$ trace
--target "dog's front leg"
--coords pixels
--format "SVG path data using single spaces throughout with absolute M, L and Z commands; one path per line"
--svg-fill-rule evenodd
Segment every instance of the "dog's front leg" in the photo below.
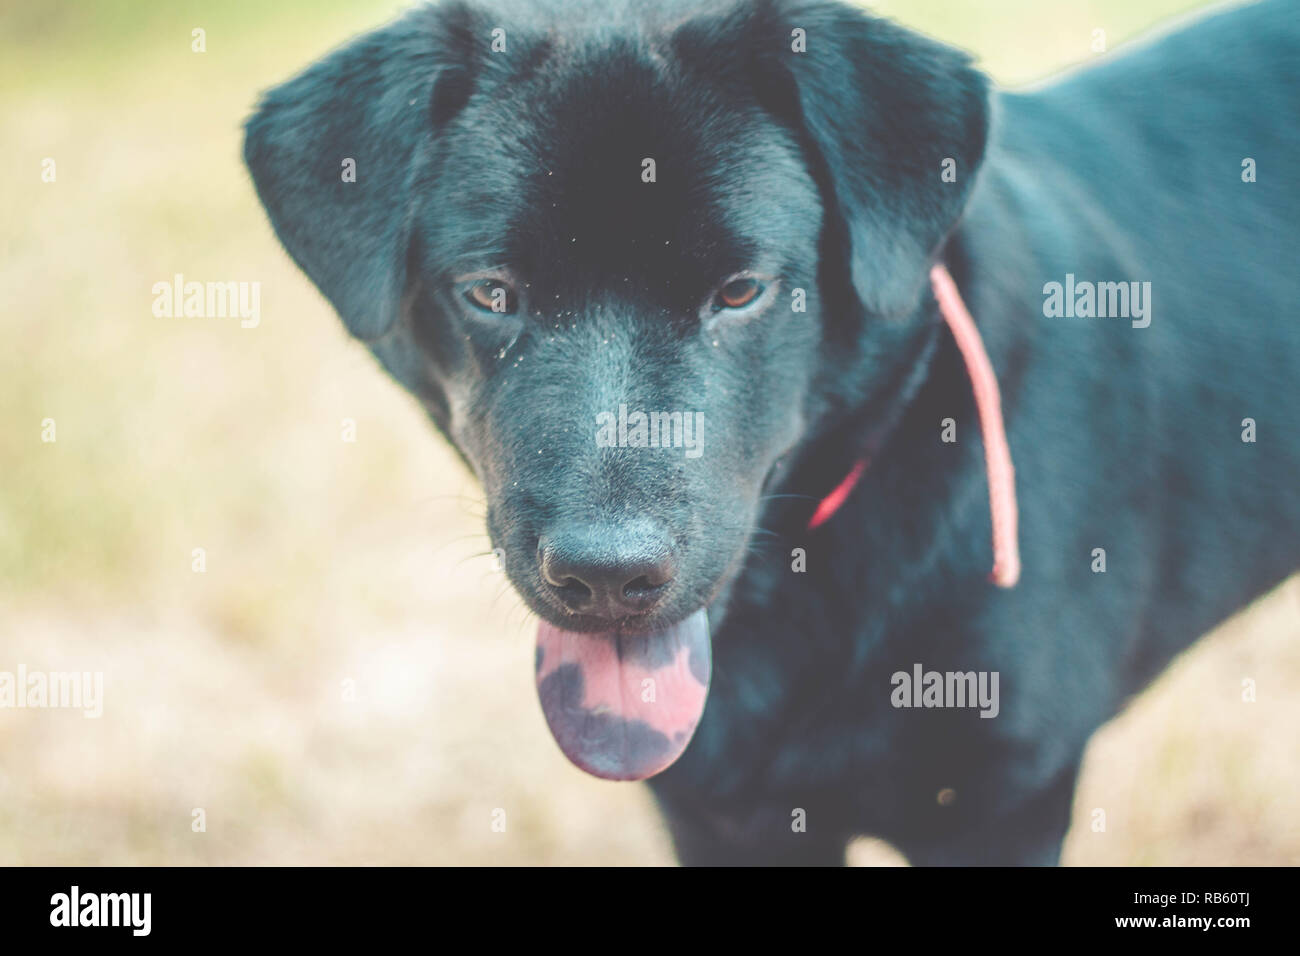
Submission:
M 1059 863 L 1061 845 L 1069 827 L 1078 767 L 1077 763 L 1056 777 L 1050 784 L 1012 811 L 994 818 L 973 818 L 960 829 L 935 839 L 896 840 L 895 844 L 913 866 L 1053 866 Z
M 819 826 L 801 827 L 793 814 L 782 811 L 750 811 L 734 815 L 711 813 L 660 798 L 659 803 L 666 820 L 679 861 L 683 866 L 844 866 L 848 837 L 846 833 L 821 830 Z

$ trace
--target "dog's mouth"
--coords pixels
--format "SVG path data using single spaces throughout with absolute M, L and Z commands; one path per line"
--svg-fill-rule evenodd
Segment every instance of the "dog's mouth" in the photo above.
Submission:
M 602 779 L 626 781 L 646 779 L 666 769 L 680 757 L 692 738 L 703 713 L 711 677 L 712 653 L 706 609 L 702 608 L 676 624 L 638 633 L 624 628 L 603 632 L 565 630 L 544 620 L 539 624 L 536 663 L 536 680 L 541 707 L 549 727 L 562 752 L 579 768 Z

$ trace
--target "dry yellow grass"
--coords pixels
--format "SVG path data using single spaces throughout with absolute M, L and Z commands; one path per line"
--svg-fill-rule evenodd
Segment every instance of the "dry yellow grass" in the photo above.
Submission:
M 0 711 L 0 863 L 671 863 L 671 853 L 644 788 L 598 782 L 573 770 L 550 742 L 533 693 L 531 620 L 485 556 L 478 491 L 408 398 L 387 381 L 275 244 L 239 163 L 239 125 L 258 92 L 357 30 L 386 18 L 397 5 L 106 2 L 92 6 L 54 3 L 0 11 L 0 123 L 6 192 L 0 223 L 0 298 L 7 344 L 0 366 L 0 669 L 103 670 L 106 712 L 98 721 L 65 711 Z M 1300 756 L 1300 588 L 1295 581 L 1194 649 L 1098 738 L 1089 755 L 1065 858 L 1071 863 L 1296 863 L 1300 858 L 1296 813 Z M 906 20 L 983 51 L 999 76 L 1019 80 L 1086 56 L 1092 26 L 1106 26 L 1112 42 L 1190 3 L 982 4 L 980 17 L 936 1 L 879 5 Z M 154 318 L 151 286 L 179 271 L 192 279 L 261 281 L 262 325 L 242 330 L 235 320 Z M 852 852 L 856 862 L 890 861 L 888 848 L 864 842 Z M 208 29 L 208 53 L 190 53 L 192 27 Z M 1242 678 L 1258 679 L 1259 702 L 1240 702 Z M 40 182 L 40 161 L 55 158 L 57 182 Z M 340 441 L 341 419 L 357 421 L 357 442 Z M 56 420 L 58 442 L 40 442 L 43 419 Z M 191 811 L 206 809 L 207 833 L 191 832 Z M 1106 810 L 1107 832 L 1090 832 L 1091 811 Z M 191 571 L 192 549 L 206 549 L 207 572 Z M 491 829 L 495 809 L 506 811 L 506 832 Z

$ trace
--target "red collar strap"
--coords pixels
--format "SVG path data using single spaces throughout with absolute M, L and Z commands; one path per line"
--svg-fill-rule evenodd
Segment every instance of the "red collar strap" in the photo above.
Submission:
M 999 587 L 1010 588 L 1018 582 L 1021 567 L 1018 544 L 1018 512 L 1013 465 L 1006 436 L 997 379 L 977 328 L 948 270 L 941 264 L 935 264 L 930 274 L 933 291 L 941 313 L 951 332 L 964 361 L 974 394 L 985 452 L 991 513 L 994 562 L 990 580 Z M 868 466 L 870 460 L 862 457 L 845 478 L 819 504 L 808 525 L 809 530 L 815 529 L 830 519 L 846 501 Z

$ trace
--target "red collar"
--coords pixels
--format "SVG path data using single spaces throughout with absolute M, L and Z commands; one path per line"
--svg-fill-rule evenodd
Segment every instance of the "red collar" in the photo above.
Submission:
M 998 587 L 1011 588 L 1018 582 L 1021 566 L 1018 545 L 1018 514 L 1013 465 L 1006 436 L 997 379 L 977 328 L 948 270 L 941 264 L 935 264 L 930 273 L 932 288 L 942 315 L 952 334 L 964 361 L 974 394 L 985 452 L 992 522 L 993 568 L 990 578 Z M 813 530 L 828 521 L 843 505 L 869 465 L 869 459 L 864 457 L 857 462 L 851 471 L 819 504 L 808 524 L 808 529 Z

